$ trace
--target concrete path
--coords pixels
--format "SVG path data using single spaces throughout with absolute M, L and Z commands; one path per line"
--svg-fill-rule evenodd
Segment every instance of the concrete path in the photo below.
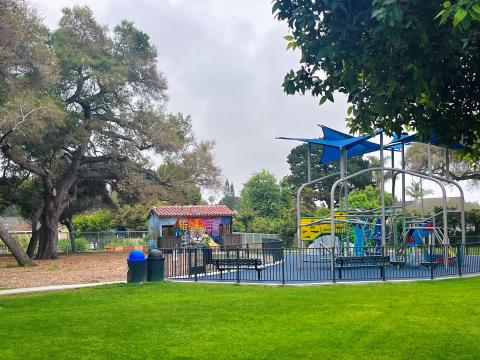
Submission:
M 122 283 L 126 283 L 126 281 L 116 281 L 114 282 L 108 282 L 94 283 L 80 284 L 58 285 L 40 287 L 22 288 L 12 289 L 0 290 L 0 296 L 5 295 L 12 295 L 17 294 L 32 293 L 48 291 L 64 290 L 73 289 L 79 288 L 90 287 L 105 285 Z

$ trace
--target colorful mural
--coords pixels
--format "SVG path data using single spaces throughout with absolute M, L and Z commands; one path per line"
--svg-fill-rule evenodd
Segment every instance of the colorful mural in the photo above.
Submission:
M 217 244 L 221 241 L 220 225 L 225 224 L 231 224 L 231 217 L 215 217 L 213 218 L 178 218 L 174 225 L 174 232 L 176 236 L 180 236 L 182 238 L 182 242 L 185 246 L 192 245 L 199 245 L 209 237 Z

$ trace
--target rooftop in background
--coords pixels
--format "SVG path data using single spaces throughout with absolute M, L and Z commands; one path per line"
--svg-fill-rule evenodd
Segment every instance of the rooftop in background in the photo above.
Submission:
M 431 212 L 436 207 L 443 207 L 443 198 L 424 198 L 423 203 L 424 211 L 427 213 Z M 406 201 L 406 206 L 407 210 L 414 211 L 420 213 L 422 205 L 421 200 L 417 199 L 412 201 Z M 447 197 L 447 208 L 453 208 L 460 209 L 460 197 Z M 469 202 L 465 201 L 465 211 L 469 211 L 480 208 L 480 205 L 474 202 Z M 401 206 L 401 202 L 397 202 L 395 205 Z
M 175 205 L 175 206 L 153 206 L 150 213 L 154 212 L 153 213 L 160 217 L 203 217 L 226 216 L 233 216 L 234 212 L 224 205 L 192 205 L 180 206 Z

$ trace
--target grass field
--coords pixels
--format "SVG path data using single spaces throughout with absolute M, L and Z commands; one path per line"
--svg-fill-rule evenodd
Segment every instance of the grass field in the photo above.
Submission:
M 278 287 L 231 285 L 166 283 L 138 285 L 119 285 L 31 295 L 0 297 L 0 359 L 27 358 L 31 359 L 92 358 L 187 359 L 349 359 L 478 359 L 480 352 L 480 278 L 393 284 L 321 286 L 317 287 Z

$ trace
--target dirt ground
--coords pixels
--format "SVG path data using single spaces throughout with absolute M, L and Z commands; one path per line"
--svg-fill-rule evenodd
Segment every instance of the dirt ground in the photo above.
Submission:
M 16 260 L 12 257 L 0 256 L 0 288 L 22 288 L 53 285 L 106 282 L 113 281 L 126 280 L 127 264 L 127 260 L 128 253 L 83 253 L 79 254 L 60 255 L 57 260 L 34 260 L 38 266 L 25 268 L 16 266 Z

